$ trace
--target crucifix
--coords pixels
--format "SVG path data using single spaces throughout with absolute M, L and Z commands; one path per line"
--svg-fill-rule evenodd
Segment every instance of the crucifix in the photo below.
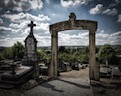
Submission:
M 31 36 L 33 33 L 33 27 L 37 25 L 32 22 L 34 21 L 31 21 L 31 23 L 27 25 L 31 28 L 29 29 L 31 29 L 30 32 Z

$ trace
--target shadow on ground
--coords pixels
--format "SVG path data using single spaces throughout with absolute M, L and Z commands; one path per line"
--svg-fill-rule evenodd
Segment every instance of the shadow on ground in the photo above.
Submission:
M 66 83 L 73 85 L 80 88 L 86 89 L 90 89 L 90 86 L 83 85 L 76 83 L 65 80 L 58 78 L 56 80 Z M 48 83 L 50 82 L 47 82 L 40 85 L 41 86 L 47 88 L 49 88 L 55 91 L 60 92 L 65 92 L 63 90 L 59 90 L 55 88 L 57 87 L 51 84 Z M 52 81 L 53 81 L 53 80 L 52 79 Z
M 58 78 L 57 80 L 67 83 L 74 85 L 77 87 L 86 89 L 90 89 L 90 86 L 83 85 L 72 82 L 68 81 Z

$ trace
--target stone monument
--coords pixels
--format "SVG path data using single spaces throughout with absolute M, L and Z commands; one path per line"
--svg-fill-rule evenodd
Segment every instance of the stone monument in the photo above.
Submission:
M 71 12 L 73 13 L 70 13 L 69 18 L 69 20 L 61 22 L 56 22 L 58 23 L 52 24 L 50 25 L 49 28 L 51 35 L 51 63 L 48 68 L 50 69 L 48 69 L 49 71 L 49 77 L 56 78 L 57 78 L 58 74 L 58 32 L 61 32 L 67 30 L 89 30 L 89 74 L 90 80 L 95 80 L 99 81 L 100 80 L 99 75 L 100 74 L 99 71 L 99 64 L 96 64 L 95 46 L 95 35 L 97 28 L 98 24 L 97 21 L 85 20 L 80 20 L 76 19 L 76 17 L 75 13 Z
M 39 76 L 39 70 L 37 62 L 38 61 L 37 58 L 37 41 L 33 34 L 33 27 L 37 25 L 33 23 L 33 22 L 32 20 L 30 24 L 27 25 L 30 27 L 30 32 L 28 36 L 26 38 L 24 42 L 25 42 L 25 52 L 23 60 L 23 65 L 28 66 L 33 66 L 34 68 L 34 72 L 33 76 L 34 78 L 38 78 Z

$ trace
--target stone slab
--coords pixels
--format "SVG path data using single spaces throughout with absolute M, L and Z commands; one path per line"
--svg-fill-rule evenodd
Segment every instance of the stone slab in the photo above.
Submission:
M 11 70 L 9 70 L 2 73 L 4 74 L 0 74 L 0 79 L 1 77 L 0 82 L 0 83 L 13 84 L 18 84 L 25 81 L 28 77 L 29 76 L 33 74 L 33 70 L 32 72 L 33 68 L 34 67 L 21 66 L 17 68 L 16 68 L 15 72 L 17 73 L 14 75 L 11 74 Z
M 115 68 L 112 68 L 112 72 L 111 73 L 112 77 L 115 76 L 121 77 L 121 73 L 119 69 L 117 67 L 113 67 Z

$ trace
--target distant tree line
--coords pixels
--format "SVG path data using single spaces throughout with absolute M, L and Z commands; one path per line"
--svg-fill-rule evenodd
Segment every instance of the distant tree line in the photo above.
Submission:
M 11 47 L 6 48 L 0 52 L 0 59 L 22 59 L 24 54 L 24 49 L 25 49 L 23 45 L 21 45 L 23 44 L 17 41 L 18 42 L 14 43 L 15 44 Z
M 89 59 L 89 51 L 88 47 L 80 48 L 76 47 L 78 48 L 73 48 L 69 47 L 67 48 L 63 46 L 60 46 L 58 52 L 58 57 L 59 61 L 71 62 L 75 62 L 88 63 Z
M 89 63 L 89 50 L 88 46 L 80 47 L 70 47 L 60 46 L 58 49 L 58 59 L 59 61 L 72 62 Z M 121 46 L 112 46 L 108 44 L 106 44 L 102 46 L 96 46 L 96 59 L 97 57 L 100 63 L 105 63 L 107 60 L 109 64 L 117 64 L 119 63 L 117 57 L 117 55 L 121 55 Z M 3 49 L 5 50 L 0 51 L 0 60 L 3 59 L 22 59 L 24 55 L 24 49 L 25 51 L 24 45 L 21 44 L 23 43 L 17 42 L 11 47 Z M 46 49 L 48 48 L 43 49 L 45 48 L 38 48 L 37 52 L 39 59 L 39 60 L 43 60 L 47 62 L 50 62 L 51 60 L 51 50 Z

